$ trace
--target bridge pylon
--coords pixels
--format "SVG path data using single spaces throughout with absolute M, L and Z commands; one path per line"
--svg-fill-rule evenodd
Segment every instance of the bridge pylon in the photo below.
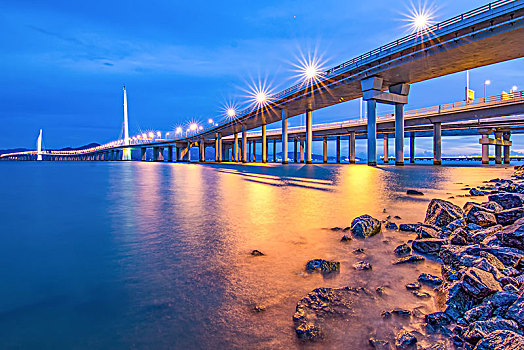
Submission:
M 123 90 L 123 97 L 124 119 L 124 146 L 128 146 L 130 143 L 129 134 L 128 119 L 127 102 L 127 98 L 126 89 L 124 85 Z M 131 160 L 131 149 L 129 148 L 124 148 L 122 151 L 122 160 Z

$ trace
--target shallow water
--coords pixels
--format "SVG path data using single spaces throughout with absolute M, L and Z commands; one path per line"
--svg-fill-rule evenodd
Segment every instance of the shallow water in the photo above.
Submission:
M 312 347 L 366 349 L 369 336 L 391 338 L 403 323 L 409 330 L 422 331 L 420 318 L 413 317 L 411 324 L 398 318 L 382 320 L 381 311 L 397 307 L 418 308 L 422 314 L 437 310 L 436 299 L 418 299 L 406 290 L 404 284 L 415 281 L 421 272 L 440 274 L 440 265 L 429 260 L 417 265 L 392 266 L 393 248 L 415 236 L 387 230 L 365 241 L 340 242 L 343 233 L 329 230 L 333 226 L 347 227 L 357 215 L 368 214 L 383 220 L 387 215 L 403 217 L 396 224 L 422 222 L 429 199 L 465 193 L 461 189 L 495 177 L 509 177 L 512 169 L 508 166 L 471 167 L 395 166 L 338 165 L 235 165 L 120 162 L 0 162 L 0 281 L 0 348 L 285 348 Z M 386 285 L 386 294 L 381 297 L 374 295 L 373 301 L 356 301 L 353 316 L 325 322 L 327 338 L 322 343 L 309 344 L 299 341 L 294 332 L 292 317 L 298 300 L 317 287 L 341 287 L 346 285 L 371 289 Z M 314 258 L 333 259 L 341 262 L 341 273 L 326 276 L 304 272 L 305 263 Z M 372 271 L 355 271 L 351 265 L 364 259 L 374 264 Z M 409 188 L 423 190 L 425 197 L 409 197 L 404 194 Z M 254 257 L 249 254 L 254 248 L 264 252 L 266 256 Z M 266 312 L 253 312 L 254 305 L 266 306 Z M 365 248 L 365 255 L 353 254 L 355 248 Z M 436 340 L 419 334 L 422 343 Z M 458 198 L 454 202 L 461 205 L 468 199 Z

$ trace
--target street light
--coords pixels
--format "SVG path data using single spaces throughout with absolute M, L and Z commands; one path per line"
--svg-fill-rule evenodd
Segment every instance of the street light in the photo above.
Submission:
M 485 80 L 484 85 L 484 101 L 485 103 L 486 93 L 486 87 L 491 84 L 491 81 L 489 80 Z
M 161 133 L 159 130 L 157 133 L 157 137 L 160 138 L 161 138 Z
M 176 134 L 181 134 L 183 131 L 181 127 L 177 127 L 175 131 Z
M 209 124 L 213 124 L 213 119 L 210 118 L 209 120 L 208 118 L 208 122 Z

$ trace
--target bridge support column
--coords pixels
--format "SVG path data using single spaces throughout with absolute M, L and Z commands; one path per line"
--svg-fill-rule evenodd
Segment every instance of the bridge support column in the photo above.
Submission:
M 247 130 L 245 125 L 242 125 L 242 161 L 243 163 L 247 163 L 248 159 L 247 140 Z
M 173 162 L 173 146 L 168 146 L 167 149 L 168 150 L 167 159 L 168 162 Z
M 232 157 L 234 162 L 238 162 L 239 161 L 238 157 L 239 153 L 238 144 L 238 134 L 236 131 L 234 134 L 233 157 L 232 155 Z
M 395 163 L 398 167 L 404 165 L 404 104 L 400 104 L 396 103 L 395 106 Z
M 147 152 L 147 148 L 143 147 L 142 149 L 141 147 L 141 161 L 145 161 L 147 160 L 146 156 Z
M 201 162 L 205 162 L 205 140 L 202 138 L 199 143 L 199 151 L 200 155 L 199 160 Z
M 377 153 L 376 152 L 376 100 L 367 100 L 367 130 L 368 152 L 368 165 L 372 166 L 376 166 Z
M 252 162 L 256 162 L 256 140 L 253 140 L 252 143 Z
M 324 136 L 323 139 L 323 163 L 327 163 L 327 136 Z
M 294 163 L 298 163 L 298 141 L 295 137 L 294 142 Z
M 306 163 L 311 165 L 312 161 L 312 147 L 313 143 L 312 126 L 312 118 L 313 120 L 311 106 L 307 108 L 306 113 Z
M 338 165 L 341 161 L 341 147 L 340 136 L 337 136 L 336 139 L 336 162 Z
M 277 154 L 276 149 L 277 140 L 275 139 L 273 139 L 273 162 L 275 162 L 276 163 L 277 161 L 276 152 Z
M 355 164 L 356 137 L 356 135 L 354 131 L 351 131 L 349 135 L 349 163 L 351 164 Z
M 505 144 L 503 149 L 504 157 L 504 161 L 503 159 L 504 164 L 510 164 L 510 145 Z M 511 133 L 512 132 L 507 131 L 503 133 L 503 140 L 506 141 L 510 141 Z
M 411 132 L 410 137 L 410 163 L 415 163 L 415 132 Z
M 437 122 L 433 124 L 433 160 L 434 165 L 441 165 L 442 161 L 441 154 L 441 123 Z
M 481 139 L 479 141 L 480 145 L 481 143 L 482 153 L 482 164 L 489 164 L 489 145 L 490 143 L 489 134 L 493 131 L 489 129 L 480 129 L 478 130 L 481 135 Z
M 300 140 L 300 163 L 304 163 L 305 159 L 304 158 L 304 144 L 305 144 L 304 140 Z
M 495 163 L 498 164 L 502 164 L 502 148 L 501 144 L 500 144 L 502 140 L 502 132 L 500 131 L 495 131 L 494 134 L 495 134 L 495 138 L 497 142 L 495 145 Z
M 215 152 L 215 162 L 218 162 L 219 160 L 219 149 L 218 134 L 215 134 L 215 148 L 214 146 Z
M 383 144 L 384 142 L 384 164 L 389 164 L 389 137 L 388 133 L 384 133 L 384 139 Z
M 218 147 L 217 151 L 218 153 L 218 162 L 222 162 L 223 160 L 223 144 L 222 140 L 221 133 L 217 133 Z
M 281 109 L 282 125 L 282 164 L 288 164 L 288 122 L 287 118 L 288 114 L 286 109 Z
M 265 163 L 266 163 L 268 159 L 267 140 L 266 128 L 266 124 L 263 124 L 262 127 L 262 162 Z

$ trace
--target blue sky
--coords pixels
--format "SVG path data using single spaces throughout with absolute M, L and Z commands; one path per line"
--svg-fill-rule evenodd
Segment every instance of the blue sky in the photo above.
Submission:
M 33 147 L 40 127 L 44 129 L 44 141 L 47 148 L 82 145 L 91 142 L 103 143 L 119 138 L 122 127 L 122 84 L 128 88 L 131 134 L 150 129 L 168 131 L 191 120 L 198 120 L 205 124 L 208 118 L 219 116 L 226 101 L 246 101 L 245 91 L 253 80 L 266 77 L 277 91 L 295 83 L 293 65 L 301 54 L 316 50 L 323 55 L 326 67 L 330 67 L 409 33 L 404 16 L 412 6 L 412 1 L 396 1 L 376 0 L 372 2 L 327 0 L 321 1 L 180 1 L 52 1 L 0 1 L 0 62 L 2 69 L 0 80 L 0 148 Z M 465 72 L 415 84 L 412 88 L 408 109 L 461 100 L 464 94 Z M 523 58 L 471 71 L 471 87 L 481 95 L 484 80 L 491 79 L 487 95 L 507 91 L 514 85 L 524 86 Z M 482 5 L 487 2 L 470 0 L 452 1 L 445 0 L 426 4 L 436 7 L 435 20 L 440 21 Z M 351 101 L 315 112 L 315 123 L 359 117 L 359 101 Z M 464 152 L 464 143 L 474 152 L 480 153 L 477 137 L 473 138 L 460 144 L 454 140 L 445 141 L 444 153 Z M 426 142 L 421 140 L 416 146 L 425 152 Z M 301 118 L 293 118 L 290 125 L 299 125 Z M 379 112 L 389 112 L 388 106 Z M 432 149 L 429 138 L 426 147 Z

